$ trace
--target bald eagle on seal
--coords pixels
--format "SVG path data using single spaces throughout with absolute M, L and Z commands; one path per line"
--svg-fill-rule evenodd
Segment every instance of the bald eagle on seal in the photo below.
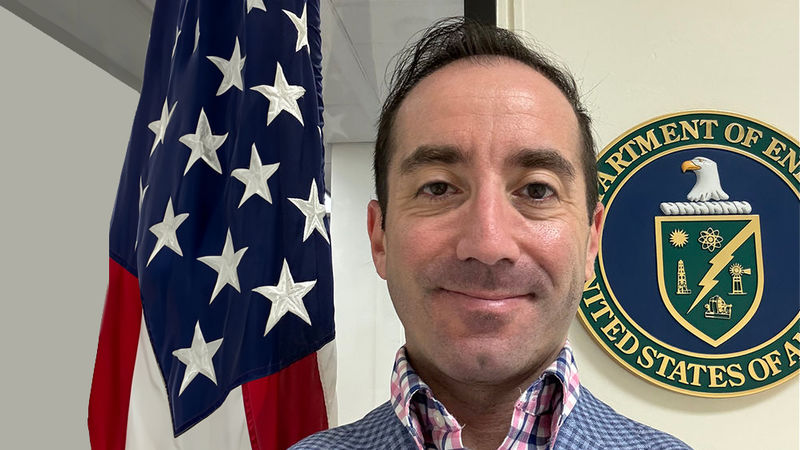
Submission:
M 693 171 L 696 177 L 696 181 L 693 187 L 686 197 L 690 201 L 726 200 L 730 197 L 722 189 L 716 163 L 712 160 L 704 157 L 697 157 L 690 160 L 684 161 L 681 166 L 682 172 Z

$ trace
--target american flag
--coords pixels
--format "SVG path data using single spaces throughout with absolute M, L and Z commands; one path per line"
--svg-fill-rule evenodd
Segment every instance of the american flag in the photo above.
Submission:
M 320 10 L 318 0 L 159 0 L 155 7 L 142 90 L 118 190 L 110 231 L 110 279 L 101 328 L 89 407 L 89 429 L 92 448 L 286 448 L 300 438 L 327 427 L 333 391 L 332 348 L 334 339 L 331 254 L 324 200 L 322 126 Z

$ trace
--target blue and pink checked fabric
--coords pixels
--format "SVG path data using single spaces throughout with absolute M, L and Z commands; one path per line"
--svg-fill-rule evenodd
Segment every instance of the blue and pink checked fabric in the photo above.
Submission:
M 560 428 L 576 404 L 580 394 L 580 381 L 572 350 L 567 341 L 556 359 L 530 387 L 521 394 L 515 406 L 509 432 L 498 450 L 552 448 Z M 433 395 L 430 387 L 421 380 L 408 361 L 405 347 L 401 347 L 396 355 L 391 384 L 391 405 L 397 417 L 413 437 L 419 449 L 462 449 L 462 426 Z

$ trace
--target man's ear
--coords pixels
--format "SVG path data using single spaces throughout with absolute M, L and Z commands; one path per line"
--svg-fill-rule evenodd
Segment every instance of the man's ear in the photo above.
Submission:
M 598 202 L 594 210 L 592 217 L 592 221 L 590 224 L 589 237 L 587 247 L 586 255 L 585 280 L 591 280 L 594 276 L 594 272 L 595 260 L 598 253 L 600 236 L 603 217 L 604 207 L 602 203 Z
M 382 211 L 380 206 L 376 200 L 371 200 L 368 205 L 367 214 L 367 230 L 370 241 L 371 251 L 374 265 L 378 274 L 381 278 L 386 279 L 385 262 L 386 257 L 385 242 L 385 234 L 382 222 Z

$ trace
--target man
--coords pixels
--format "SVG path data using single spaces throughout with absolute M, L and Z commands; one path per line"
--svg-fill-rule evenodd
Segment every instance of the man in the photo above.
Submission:
M 597 198 L 595 155 L 590 125 L 571 76 L 526 47 L 509 31 L 458 20 L 446 20 L 435 25 L 411 48 L 401 55 L 380 119 L 375 154 L 376 200 L 368 205 L 368 229 L 375 269 L 387 282 L 391 299 L 405 329 L 406 345 L 398 352 L 391 381 L 392 399 L 355 423 L 318 434 L 298 444 L 297 448 L 687 448 L 681 441 L 619 415 L 581 386 L 566 332 L 575 314 L 585 280 L 592 277 L 603 209 Z

